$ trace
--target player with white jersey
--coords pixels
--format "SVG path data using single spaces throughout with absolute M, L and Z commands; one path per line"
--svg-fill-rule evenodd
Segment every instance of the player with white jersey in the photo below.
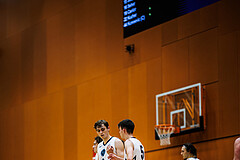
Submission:
M 119 139 L 115 137 L 111 137 L 106 143 L 105 145 L 103 141 L 98 145 L 98 151 L 96 151 L 100 154 L 98 154 L 99 160 L 107 160 L 108 156 L 109 156 L 107 152 L 107 149 L 112 146 L 113 150 L 113 153 L 117 154 L 116 153 L 115 143 L 117 139 L 118 141 Z
M 110 136 L 109 132 L 110 130 L 109 126 L 107 121 L 103 120 L 99 120 L 94 124 L 94 128 L 96 129 L 98 136 L 100 136 L 103 140 L 102 142 L 98 144 L 97 155 L 98 153 L 98 159 L 95 160 L 110 160 L 109 155 L 107 151 L 108 148 L 112 148 L 112 152 L 119 157 L 122 158 L 124 157 L 124 146 L 122 141 L 118 138 Z
M 133 144 L 133 158 L 131 159 L 136 160 L 144 160 L 144 148 L 142 144 L 139 140 L 134 137 L 132 137 L 128 138 L 125 142 L 125 146 L 128 145 L 131 147 L 126 147 L 126 148 L 130 148 L 130 151 L 127 153 L 131 152 L 132 146 L 131 148 L 132 144 Z M 129 160 L 126 158 L 128 158 L 126 152 L 128 151 L 125 151 L 125 155 L 124 156 L 125 160 Z
M 129 119 L 125 119 L 118 124 L 119 131 L 120 137 L 126 141 L 124 142 L 125 148 L 125 152 L 124 159 L 115 155 L 111 149 L 108 149 L 109 155 L 109 157 L 113 160 L 145 160 L 145 157 L 144 148 L 141 142 L 133 136 L 134 127 L 135 127 L 134 123 L 130 120 Z M 112 149 L 113 151 L 113 148 Z

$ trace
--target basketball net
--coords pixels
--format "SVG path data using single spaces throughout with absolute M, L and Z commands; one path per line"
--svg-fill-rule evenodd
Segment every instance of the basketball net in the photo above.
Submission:
M 155 128 L 156 131 L 160 140 L 160 145 L 162 146 L 166 145 L 170 145 L 171 144 L 170 139 L 171 134 L 175 131 L 175 127 L 172 125 L 156 125 Z

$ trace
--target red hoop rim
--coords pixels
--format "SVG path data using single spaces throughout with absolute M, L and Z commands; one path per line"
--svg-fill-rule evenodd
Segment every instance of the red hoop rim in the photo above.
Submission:
M 175 129 L 175 126 L 170 124 L 161 124 L 159 125 L 155 125 L 156 128 L 161 128 L 159 129 L 164 128 L 170 128 L 174 127 Z
M 167 130 L 172 128 L 176 129 L 174 131 L 174 133 L 180 133 L 180 127 L 175 127 L 175 125 L 167 124 L 158 124 L 160 125 L 155 125 L 155 128 L 162 129 L 167 129 Z

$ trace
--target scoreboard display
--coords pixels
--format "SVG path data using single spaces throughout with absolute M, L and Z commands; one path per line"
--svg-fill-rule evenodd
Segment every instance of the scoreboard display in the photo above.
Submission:
M 219 1 L 220 0 L 123 0 L 123 20 L 124 38 L 128 37 L 135 34 L 150 28 L 181 16 L 201 8 Z

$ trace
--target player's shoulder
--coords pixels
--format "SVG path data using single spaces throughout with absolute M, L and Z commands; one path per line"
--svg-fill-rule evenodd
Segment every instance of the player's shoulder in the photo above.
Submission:
M 99 143 L 97 147 L 100 148 L 103 146 L 103 141 Z
M 115 144 L 123 143 L 124 142 L 120 139 L 116 137 L 114 137 L 114 140 Z
M 238 143 L 236 144 L 240 143 L 240 137 L 238 137 L 235 141 L 235 143 Z
M 141 143 L 140 140 L 135 137 L 130 137 L 132 138 L 127 139 L 133 142 L 137 142 Z
M 113 137 L 113 139 L 117 141 L 122 141 L 117 137 Z
M 239 150 L 240 148 L 240 137 L 238 138 L 234 141 L 234 148 L 237 150 Z

